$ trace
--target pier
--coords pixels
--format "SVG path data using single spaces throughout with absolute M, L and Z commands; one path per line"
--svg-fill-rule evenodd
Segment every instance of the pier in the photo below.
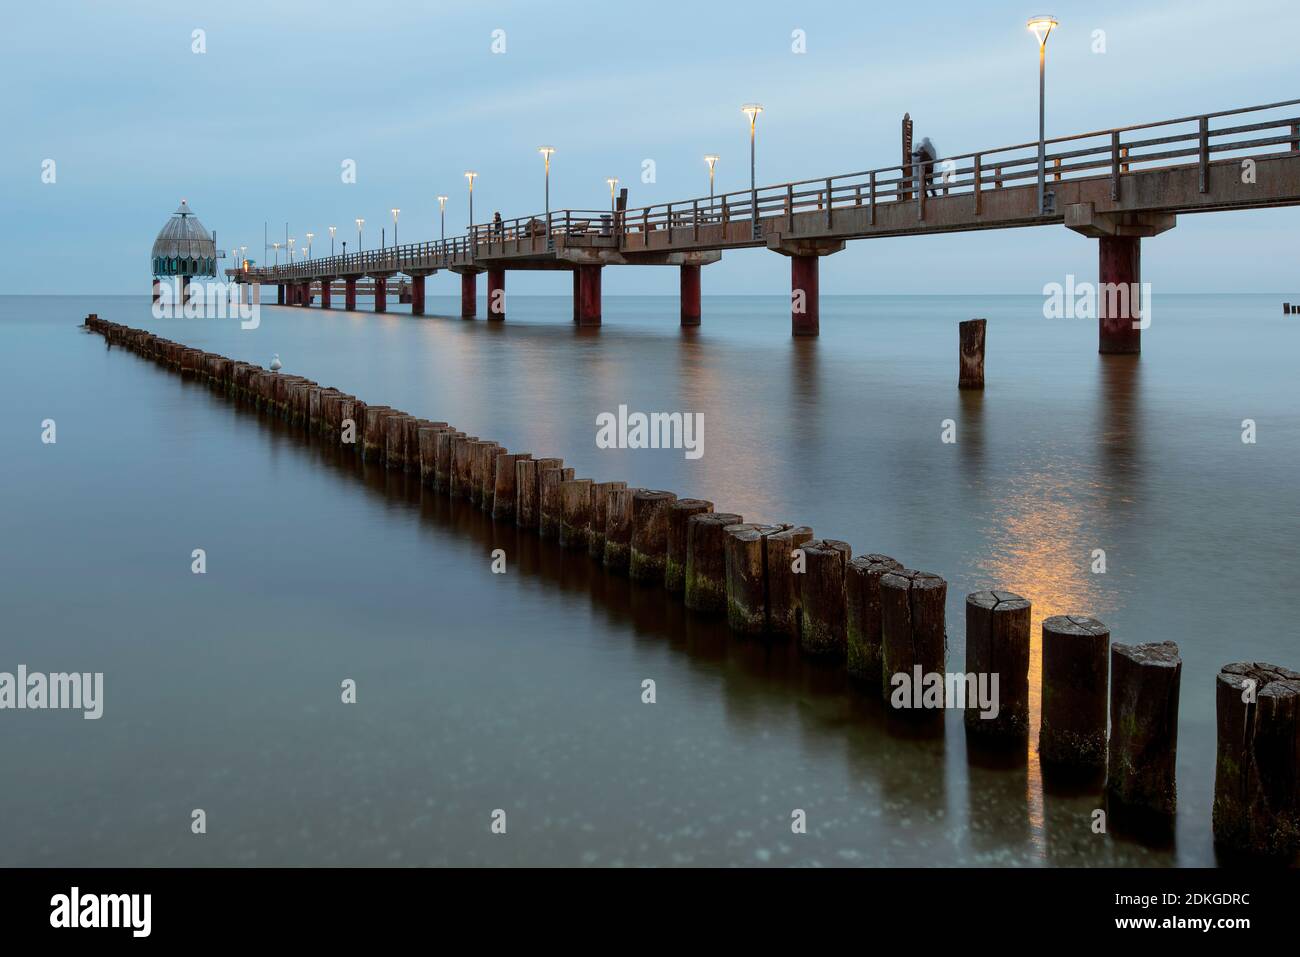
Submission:
M 1267 104 L 1046 139 L 1047 202 L 1040 214 L 1037 201 L 1038 141 L 915 163 L 802 180 L 642 207 L 627 207 L 626 189 L 609 210 L 564 209 L 471 225 L 463 236 L 272 266 L 227 270 L 231 281 L 278 286 L 277 303 L 307 306 L 319 290 L 321 306 L 330 308 L 335 284 L 342 282 L 346 308 L 355 309 L 359 283 L 368 282 L 376 312 L 385 312 L 394 277 L 405 276 L 413 315 L 426 313 L 426 279 L 443 270 L 460 275 L 461 318 L 476 318 L 479 273 L 487 273 L 488 320 L 504 321 L 508 270 L 551 270 L 571 273 L 574 323 L 591 327 L 601 323 L 601 273 L 606 266 L 668 266 L 680 270 L 681 325 L 701 323 L 701 267 L 717 262 L 725 250 L 763 248 L 790 259 L 792 336 L 816 336 L 819 331 L 819 261 L 854 240 L 1027 227 L 1063 227 L 1097 240 L 1099 284 L 1118 294 L 1100 297 L 1099 352 L 1138 353 L 1141 347 L 1139 301 L 1127 290 L 1140 288 L 1142 241 L 1174 228 L 1181 214 L 1300 205 L 1300 112 L 1298 99 Z

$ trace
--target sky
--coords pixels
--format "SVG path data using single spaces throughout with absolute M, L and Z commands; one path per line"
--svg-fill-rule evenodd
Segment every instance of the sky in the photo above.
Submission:
M 143 293 L 150 276 L 149 247 L 183 197 L 224 248 L 246 244 L 250 258 L 260 258 L 265 222 L 273 239 L 315 232 L 315 254 L 327 253 L 329 224 L 355 249 L 355 218 L 365 217 L 364 247 L 375 246 L 396 205 L 402 243 L 438 237 L 438 193 L 446 193 L 449 237 L 467 222 L 465 169 L 476 169 L 475 218 L 524 216 L 543 209 L 542 143 L 552 145 L 551 208 L 607 208 L 609 175 L 628 185 L 630 206 L 708 195 L 707 153 L 718 153 L 717 190 L 743 189 L 748 184 L 748 124 L 740 105 L 758 100 L 757 174 L 760 185 L 894 165 L 904 111 L 945 156 L 1029 141 L 1037 137 L 1037 52 L 1027 16 L 1050 11 L 1061 21 L 1047 48 L 1047 136 L 1064 135 L 1300 97 L 1299 6 L 1292 0 L 1062 1 L 1046 11 L 1008 2 L 875 3 L 664 0 L 433 3 L 227 2 L 216 5 L 45 1 L 8 7 L 0 52 L 6 97 L 0 100 L 0 289 L 9 294 Z M 821 264 L 822 294 L 1040 294 L 1045 281 L 1096 277 L 1096 241 L 1052 227 L 854 242 Z M 1143 279 L 1173 292 L 1294 292 L 1298 208 L 1184 216 L 1174 230 L 1143 243 Z M 704 294 L 788 294 L 787 266 L 774 252 L 732 251 L 703 273 Z M 604 294 L 677 294 L 677 271 L 666 267 L 605 269 Z M 510 278 L 511 293 L 569 295 L 571 286 L 561 274 L 516 272 Z M 456 277 L 440 274 L 429 281 L 431 296 L 458 292 Z M 644 160 L 654 160 L 655 183 L 641 182 Z M 355 161 L 356 183 L 342 181 L 345 160 Z M 796 29 L 804 32 L 806 52 L 794 53 Z

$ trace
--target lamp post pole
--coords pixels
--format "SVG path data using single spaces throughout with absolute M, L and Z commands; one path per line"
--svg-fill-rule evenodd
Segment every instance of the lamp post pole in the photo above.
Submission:
M 761 104 L 750 103 L 742 107 L 742 111 L 748 116 L 750 121 L 751 169 L 751 214 L 753 235 L 758 236 L 759 226 L 756 184 L 756 149 L 755 145 L 756 137 L 756 116 L 764 110 Z
M 446 195 L 440 195 L 437 197 L 440 207 L 440 238 L 445 244 L 445 205 L 448 198 Z
M 1045 215 L 1045 48 L 1048 37 L 1059 22 L 1053 17 L 1048 15 L 1039 15 L 1030 19 L 1027 26 L 1035 35 L 1039 42 L 1039 136 L 1037 198 L 1037 209 L 1040 216 Z

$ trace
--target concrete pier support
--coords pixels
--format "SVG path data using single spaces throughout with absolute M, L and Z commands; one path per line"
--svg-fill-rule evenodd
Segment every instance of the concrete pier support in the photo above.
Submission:
M 332 277 L 326 277 L 321 280 L 321 309 L 331 309 Z
M 374 285 L 374 311 L 378 313 L 382 313 L 386 312 L 386 287 L 387 277 L 374 277 L 373 281 Z
M 577 321 L 580 326 L 599 326 L 602 320 L 601 299 L 601 272 L 603 267 L 596 265 L 583 265 L 576 268 L 578 288 L 577 307 Z
M 1141 330 L 1150 319 L 1141 315 L 1142 295 L 1140 260 L 1140 239 L 1155 236 L 1174 227 L 1177 218 L 1174 213 L 1096 212 L 1092 203 L 1068 205 L 1064 211 L 1064 224 L 1071 230 L 1099 241 L 1099 283 L 1097 291 L 1097 312 L 1099 320 L 1099 352 L 1103 354 L 1136 354 L 1140 352 Z
M 1105 354 L 1140 354 L 1141 341 L 1140 316 L 1140 238 L 1129 236 L 1106 236 L 1099 239 L 1099 286 L 1098 290 L 1099 352 Z
M 422 275 L 412 275 L 410 279 L 411 285 L 411 309 L 412 315 L 425 315 L 425 305 L 426 277 Z
M 505 320 L 505 268 L 488 268 L 488 320 Z
M 701 319 L 701 266 L 685 264 L 680 267 L 680 290 L 681 312 L 680 325 L 685 326 L 699 326 Z
M 345 285 L 345 309 L 349 311 L 355 311 L 357 306 L 357 294 L 356 290 L 357 282 L 357 277 L 348 277 L 344 279 Z
M 277 305 L 286 305 L 286 285 L 282 283 L 277 285 Z
M 475 319 L 477 309 L 477 275 L 473 272 L 464 272 L 460 274 L 461 282 L 461 319 Z
M 791 287 L 792 320 L 791 331 L 793 336 L 814 336 L 819 334 L 819 297 L 818 282 L 819 276 L 818 257 L 798 255 L 791 257 Z
M 577 323 L 579 320 L 581 293 L 581 271 L 576 267 L 572 272 L 572 294 L 573 322 Z

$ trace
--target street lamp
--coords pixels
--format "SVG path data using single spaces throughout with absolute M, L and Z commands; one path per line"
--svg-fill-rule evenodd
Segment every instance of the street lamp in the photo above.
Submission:
M 335 245 L 334 245 L 336 230 L 336 226 L 332 225 L 328 227 L 331 240 L 331 258 L 333 258 L 335 251 Z
M 545 171 L 545 211 L 547 224 L 548 236 L 550 229 L 549 183 L 549 173 L 550 159 L 555 151 L 554 147 L 546 145 L 538 147 L 538 152 L 544 157 Z
M 610 189 L 611 203 L 611 212 L 615 212 L 615 190 L 619 180 L 615 177 L 606 178 L 606 181 L 609 185 Z
M 708 154 L 703 158 L 708 165 L 709 171 L 710 206 L 711 212 L 714 205 L 714 189 L 715 167 L 719 159 L 718 155 Z
M 355 221 L 358 231 L 357 249 L 359 253 L 362 249 L 362 229 L 365 222 L 364 218 L 356 218 Z
M 278 251 L 281 245 L 278 241 L 271 243 L 275 251 L 275 265 L 278 269 Z
M 759 229 L 755 169 L 755 142 L 756 120 L 757 115 L 763 111 L 762 104 L 750 103 L 742 106 L 742 110 L 749 118 L 750 125 L 751 155 L 751 211 L 753 233 L 757 235 Z
M 295 254 L 295 248 L 296 238 L 290 237 L 287 241 L 289 253 L 289 259 L 290 263 L 294 262 Z
M 445 205 L 448 199 L 447 195 L 440 195 L 436 197 L 440 206 L 441 240 L 445 242 Z
M 468 181 L 469 207 L 469 227 L 472 232 L 473 222 L 473 191 L 474 181 L 478 174 L 474 171 L 466 171 L 464 174 Z
M 398 234 L 397 230 L 398 226 L 398 217 L 400 212 L 400 208 L 392 208 L 391 211 L 393 217 L 394 229 L 394 248 L 396 249 L 398 245 Z
M 312 256 L 312 243 L 315 234 L 311 232 L 306 233 L 307 241 L 307 258 L 310 260 Z
M 1039 15 L 1030 19 L 1027 25 L 1029 30 L 1037 37 L 1040 46 L 1039 67 L 1039 136 L 1037 204 L 1039 216 L 1044 215 L 1045 209 L 1045 127 L 1044 123 L 1045 79 L 1045 45 L 1050 34 L 1059 22 L 1051 15 Z

